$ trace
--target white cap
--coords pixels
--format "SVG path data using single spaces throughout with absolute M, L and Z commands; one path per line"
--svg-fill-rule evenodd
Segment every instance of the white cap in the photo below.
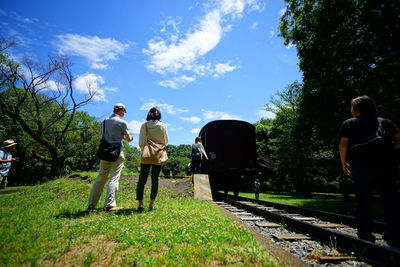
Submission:
M 120 103 L 116 103 L 114 106 L 114 111 L 122 109 L 124 109 L 126 113 L 126 110 L 126 109 L 124 104 Z

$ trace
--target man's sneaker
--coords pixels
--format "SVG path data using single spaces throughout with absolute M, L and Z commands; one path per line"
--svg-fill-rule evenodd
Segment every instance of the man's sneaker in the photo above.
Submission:
M 157 209 L 153 207 L 149 207 L 148 211 L 153 211 Z
M 105 211 L 107 212 L 112 211 L 122 210 L 123 208 L 124 207 L 119 207 L 116 206 L 112 207 L 105 207 L 104 210 Z

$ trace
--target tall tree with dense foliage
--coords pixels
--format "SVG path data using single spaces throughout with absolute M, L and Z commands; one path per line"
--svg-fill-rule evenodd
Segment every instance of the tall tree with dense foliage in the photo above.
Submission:
M 302 143 L 297 144 L 297 148 L 289 156 L 293 161 L 296 157 L 315 158 L 314 164 L 323 164 L 325 175 L 335 176 L 335 170 L 338 166 L 326 161 L 335 162 L 334 152 L 337 148 L 337 133 L 341 121 L 350 116 L 349 109 L 350 100 L 359 95 L 367 94 L 376 100 L 381 115 L 400 122 L 400 97 L 398 93 L 400 86 L 400 51 L 399 47 L 400 33 L 400 1 L 368 0 L 364 1 L 352 0 L 286 0 L 287 6 L 285 14 L 281 17 L 280 32 L 286 44 L 295 45 L 300 60 L 299 65 L 300 69 L 303 73 L 303 82 L 299 92 L 297 118 L 292 125 Z M 303 175 L 310 175 L 310 170 L 307 166 Z M 309 165 L 314 169 L 322 166 Z
M 272 105 L 268 106 L 270 110 L 276 114 L 275 118 L 272 122 L 270 133 L 269 149 L 272 151 L 272 156 L 274 160 L 276 177 L 275 186 L 277 190 L 283 190 L 284 185 L 292 185 L 298 191 L 304 193 L 308 193 L 308 189 L 310 184 L 310 176 L 307 172 L 307 169 L 310 165 L 310 161 L 305 150 L 309 149 L 309 138 L 303 138 L 298 125 L 298 99 L 301 86 L 298 82 L 295 82 L 287 87 L 285 91 L 278 93 L 277 98 L 272 100 Z
M 400 121 L 400 112 L 398 108 L 400 103 L 400 97 L 398 93 L 400 86 L 400 41 L 400 1 L 368 0 L 363 1 L 353 0 L 332 0 L 328 1 L 318 0 L 287 0 L 287 9 L 281 20 L 280 30 L 286 44 L 292 44 L 296 46 L 300 60 L 299 66 L 303 74 L 303 84 L 299 106 L 301 119 L 315 125 L 319 138 L 330 144 L 334 143 L 338 126 L 343 119 L 349 116 L 349 103 L 351 99 L 359 95 L 367 94 L 375 99 L 381 114 L 396 121 Z
M 88 87 L 88 93 L 85 97 L 80 99 L 75 95 L 74 82 L 74 78 L 72 74 L 69 61 L 65 58 L 50 58 L 47 65 L 36 63 L 29 59 L 24 59 L 21 65 L 9 59 L 2 48 L 0 60 L 0 110 L 20 126 L 20 129 L 30 136 L 35 141 L 32 151 L 35 158 L 51 166 L 50 171 L 50 176 L 56 177 L 60 175 L 65 166 L 69 151 L 68 149 L 61 149 L 66 143 L 73 131 L 70 130 L 73 128 L 78 109 L 90 102 L 96 92 L 92 91 Z M 1 44 L 1 48 L 5 47 L 5 44 Z

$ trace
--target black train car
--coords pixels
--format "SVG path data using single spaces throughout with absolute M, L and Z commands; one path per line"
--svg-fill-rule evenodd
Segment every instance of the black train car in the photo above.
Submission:
M 211 187 L 215 199 L 217 190 L 232 191 L 237 196 L 240 190 L 243 190 L 246 186 L 253 179 L 257 165 L 257 160 L 255 134 L 255 127 L 248 122 L 236 120 L 218 120 L 207 123 L 201 130 L 199 134 L 209 159 L 203 161 L 202 168 L 202 173 L 208 173 Z

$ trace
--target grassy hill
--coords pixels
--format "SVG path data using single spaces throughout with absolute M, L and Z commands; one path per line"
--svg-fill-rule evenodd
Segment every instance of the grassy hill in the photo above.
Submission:
M 78 179 L 62 178 L 21 191 L 0 196 L 0 266 L 163 266 L 219 266 L 224 265 L 247 266 L 274 266 L 279 265 L 255 240 L 250 233 L 225 216 L 215 207 L 209 203 L 197 201 L 186 195 L 174 193 L 169 190 L 161 189 L 156 202 L 158 209 L 152 212 L 136 213 L 135 189 L 136 185 L 128 180 L 121 179 L 120 187 L 117 197 L 118 204 L 127 208 L 122 211 L 107 213 L 99 209 L 93 212 L 85 212 L 91 185 L 90 181 L 97 174 L 91 173 L 89 181 Z M 146 188 L 145 202 L 148 203 L 149 193 Z M 104 193 L 99 203 L 99 208 L 104 200 Z

